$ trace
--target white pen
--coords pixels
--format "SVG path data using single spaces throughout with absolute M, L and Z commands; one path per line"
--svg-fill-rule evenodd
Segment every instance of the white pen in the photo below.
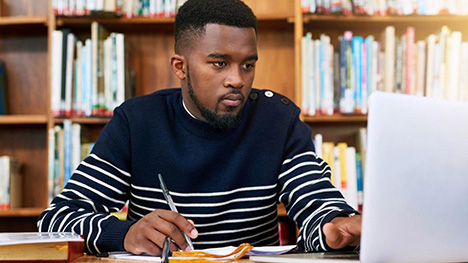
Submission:
M 171 210 L 172 211 L 178 213 L 177 209 L 171 197 L 168 189 L 161 175 L 162 174 L 158 174 L 159 179 L 163 194 Z M 186 235 L 186 233 L 182 231 L 182 233 L 184 236 L 192 251 L 194 248 L 190 238 Z

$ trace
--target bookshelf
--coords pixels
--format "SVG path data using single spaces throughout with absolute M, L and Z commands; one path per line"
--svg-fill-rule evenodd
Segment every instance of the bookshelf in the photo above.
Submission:
M 0 58 L 6 63 L 7 73 L 6 93 L 7 97 L 7 115 L 0 116 L 0 155 L 14 156 L 22 162 L 25 182 L 23 192 L 24 203 L 23 207 L 0 212 L 0 231 L 34 231 L 37 217 L 47 205 L 48 181 L 47 161 L 48 151 L 48 130 L 57 124 L 62 125 L 65 119 L 52 116 L 50 108 L 51 60 L 51 44 L 52 32 L 57 29 L 68 28 L 79 37 L 90 37 L 91 22 L 97 21 L 111 31 L 124 33 L 126 40 L 126 66 L 138 73 L 135 79 L 135 95 L 142 95 L 166 88 L 179 86 L 179 82 L 173 75 L 169 67 L 169 58 L 173 51 L 173 32 L 174 18 L 157 18 L 139 17 L 130 19 L 118 18 L 63 17 L 53 15 L 51 0 L 0 0 L 1 9 L 0 16 Z M 256 87 L 268 88 L 294 98 L 294 57 L 293 5 L 288 0 L 251 0 L 247 1 L 259 18 L 259 51 L 262 58 L 257 67 Z M 82 124 L 82 130 L 94 141 L 102 128 L 110 118 L 85 118 L 71 117 L 71 122 Z M 284 209 L 280 209 L 280 214 L 285 215 Z
M 50 0 L 0 0 L 0 59 L 5 62 L 7 73 L 6 85 L 8 106 L 8 115 L 0 117 L 0 155 L 13 155 L 22 162 L 25 181 L 23 192 L 24 208 L 7 211 L 0 211 L 0 231 L 35 231 L 36 218 L 47 205 L 47 180 L 48 130 L 58 124 L 62 124 L 65 119 L 53 117 L 50 110 L 50 69 L 52 32 L 57 29 L 69 28 L 79 36 L 89 37 L 92 21 L 98 21 L 111 31 L 125 33 L 126 67 L 138 73 L 135 78 L 135 95 L 142 95 L 166 88 L 179 86 L 179 82 L 172 73 L 169 67 L 169 60 L 172 53 L 174 43 L 172 29 L 175 18 L 153 18 L 141 17 L 129 19 L 121 18 L 59 17 L 53 14 Z M 301 0 L 244 0 L 253 9 L 259 20 L 258 47 L 260 60 L 257 65 L 254 87 L 276 91 L 292 99 L 297 105 L 301 104 L 302 97 L 301 86 L 301 39 L 305 32 L 327 33 L 335 44 L 338 36 L 346 30 L 352 30 L 355 34 L 364 36 L 372 34 L 378 38 L 386 25 L 395 25 L 397 34 L 402 33 L 408 25 L 416 26 L 416 39 L 421 39 L 434 32 L 443 25 L 467 33 L 468 16 L 391 16 L 379 17 L 357 16 L 324 16 L 301 13 Z M 324 141 L 345 142 L 356 147 L 356 132 L 367 124 L 367 116 L 359 115 L 335 115 L 331 116 L 302 116 L 303 120 L 311 126 L 314 135 L 320 132 L 324 137 Z M 81 118 L 71 117 L 72 122 L 81 124 L 92 140 L 96 139 L 103 126 L 108 122 L 110 118 Z M 285 215 L 285 209 L 280 206 L 279 213 L 281 217 Z

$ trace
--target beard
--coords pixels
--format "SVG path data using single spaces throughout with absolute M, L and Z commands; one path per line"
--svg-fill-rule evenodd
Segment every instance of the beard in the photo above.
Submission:
M 230 112 L 221 115 L 218 111 L 218 104 L 222 101 L 224 97 L 230 94 L 240 94 L 244 101 L 244 97 L 239 90 L 235 89 L 225 94 L 219 98 L 214 110 L 213 111 L 204 106 L 198 99 L 193 90 L 190 77 L 189 67 L 187 64 L 187 78 L 188 92 L 192 101 L 194 102 L 197 108 L 208 123 L 211 127 L 216 129 L 225 131 L 233 128 L 238 126 L 241 120 L 241 110 L 236 114 L 232 112 L 236 107 L 229 107 L 228 110 Z

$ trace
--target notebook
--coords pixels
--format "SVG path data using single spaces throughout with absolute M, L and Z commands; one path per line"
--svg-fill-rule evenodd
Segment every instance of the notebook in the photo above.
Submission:
M 372 262 L 468 262 L 468 103 L 442 100 L 391 93 L 376 92 L 371 96 L 368 123 L 368 142 L 365 179 L 360 261 L 365 263 Z M 274 257 L 251 257 L 252 261 L 271 262 L 349 262 L 344 258 L 336 258 L 336 253 L 323 253 L 324 257 L 317 257 L 317 253 L 282 255 L 274 261 Z

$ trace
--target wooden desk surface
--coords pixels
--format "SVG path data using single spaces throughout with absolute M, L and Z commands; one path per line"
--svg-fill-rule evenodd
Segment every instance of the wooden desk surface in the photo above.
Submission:
M 71 263 L 90 263 L 94 262 L 103 263 L 111 263 L 118 262 L 135 263 L 150 262 L 148 261 L 137 261 L 118 259 L 106 258 L 91 256 L 83 256 L 81 257 L 76 259 Z M 232 262 L 247 263 L 252 263 L 254 262 L 247 259 L 243 259 L 238 261 L 234 261 Z

